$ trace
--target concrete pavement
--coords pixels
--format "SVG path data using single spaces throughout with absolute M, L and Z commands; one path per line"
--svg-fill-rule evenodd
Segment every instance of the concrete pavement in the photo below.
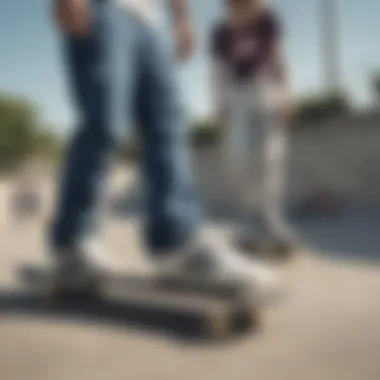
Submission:
M 285 303 L 280 304 L 267 315 L 263 331 L 259 334 L 246 336 L 232 342 L 218 345 L 187 343 L 157 332 L 133 328 L 127 325 L 57 318 L 21 313 L 7 313 L 4 300 L 1 296 L 7 289 L 14 290 L 16 285 L 14 270 L 19 263 L 43 259 L 43 222 L 35 220 L 23 226 L 13 226 L 9 223 L 3 224 L 1 229 L 0 282 L 0 380 L 122 380 L 191 380 L 251 380 L 255 379 L 276 380 L 380 380 L 380 267 L 377 263 L 350 259 L 332 260 L 329 254 L 319 255 L 306 250 L 295 262 L 280 269 L 284 281 L 290 289 L 290 295 Z M 137 237 L 137 225 L 131 220 L 107 220 L 104 233 L 104 242 L 125 264 L 138 267 L 145 264 Z

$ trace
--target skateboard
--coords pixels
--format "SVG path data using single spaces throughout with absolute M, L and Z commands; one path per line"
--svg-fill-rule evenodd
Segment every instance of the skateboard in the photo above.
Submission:
M 19 270 L 18 275 L 22 282 L 31 290 L 37 291 L 47 302 L 54 304 L 63 304 L 79 302 L 81 306 L 92 303 L 118 304 L 121 309 L 128 309 L 142 310 L 161 321 L 193 334 L 211 339 L 225 339 L 239 334 L 258 329 L 262 324 L 262 313 L 267 305 L 266 301 L 258 296 L 252 289 L 248 290 L 243 284 L 231 281 L 216 281 L 180 276 L 161 276 L 143 273 L 128 273 L 121 275 L 105 273 L 97 276 L 96 280 L 91 286 L 87 286 L 84 292 L 59 288 L 52 281 L 48 267 L 33 265 L 24 265 Z

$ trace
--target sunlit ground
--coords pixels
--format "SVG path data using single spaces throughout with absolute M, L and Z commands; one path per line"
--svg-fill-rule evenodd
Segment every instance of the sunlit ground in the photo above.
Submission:
M 35 218 L 20 223 L 4 217 L 5 196 L 2 200 L 3 216 L 1 231 L 0 281 L 0 377 L 7 380 L 94 379 L 195 379 L 291 379 L 340 380 L 355 379 L 379 380 L 378 350 L 380 346 L 380 252 L 375 251 L 380 245 L 380 237 L 376 232 L 375 223 L 379 223 L 379 215 L 363 216 L 348 213 L 337 218 L 316 219 L 298 223 L 298 230 L 307 245 L 293 262 L 278 269 L 288 291 L 288 297 L 265 315 L 262 333 L 248 335 L 229 343 L 217 345 L 187 343 L 159 329 L 132 326 L 126 321 L 115 322 L 111 315 L 102 321 L 74 316 L 52 315 L 36 310 L 17 307 L 10 300 L 18 287 L 15 274 L 16 266 L 28 261 L 42 262 L 44 255 L 43 235 L 46 218 Z M 103 235 L 104 244 L 122 263 L 134 269 L 146 265 L 138 239 L 138 225 L 134 215 L 126 214 L 123 219 L 108 212 Z M 128 174 L 123 174 L 121 180 L 115 179 L 114 190 L 120 190 L 128 180 Z M 230 231 L 227 223 L 219 225 L 216 235 L 222 236 Z M 134 180 L 131 174 L 131 189 Z

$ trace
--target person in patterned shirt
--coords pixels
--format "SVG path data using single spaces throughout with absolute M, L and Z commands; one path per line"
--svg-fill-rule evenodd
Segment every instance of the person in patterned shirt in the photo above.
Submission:
M 254 252 L 263 249 L 279 254 L 290 253 L 293 247 L 293 238 L 281 214 L 283 180 L 286 143 L 286 125 L 291 115 L 291 106 L 288 83 L 288 76 L 283 52 L 282 29 L 276 12 L 264 0 L 227 0 L 227 17 L 218 22 L 213 29 L 211 39 L 211 52 L 213 67 L 214 106 L 217 119 L 223 130 L 223 152 L 227 173 L 231 180 L 234 197 L 238 196 L 241 206 L 249 204 L 250 214 L 247 222 L 246 217 L 239 226 L 238 241 L 239 246 Z

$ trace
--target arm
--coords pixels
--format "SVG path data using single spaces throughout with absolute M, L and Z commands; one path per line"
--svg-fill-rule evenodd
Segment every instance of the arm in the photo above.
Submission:
M 188 21 L 190 17 L 189 5 L 189 1 L 187 0 L 169 0 L 171 13 L 172 15 L 173 22 L 174 24 L 178 24 L 182 22 L 183 20 Z
M 195 46 L 195 35 L 193 27 L 192 19 L 189 7 L 189 0 L 169 0 L 169 2 L 172 18 L 174 31 L 176 42 L 176 50 L 177 56 L 181 59 L 188 59 L 192 54 L 194 50 Z
M 211 97 L 213 114 L 218 124 L 222 126 L 226 123 L 226 119 L 228 116 L 228 112 L 226 98 L 228 87 L 229 78 L 225 62 L 225 43 L 224 22 L 215 25 L 210 36 L 210 43 L 209 48 L 211 61 L 210 80 Z
M 280 120 L 287 122 L 292 114 L 292 109 L 290 91 L 289 71 L 287 65 L 284 51 L 283 34 L 283 29 L 280 21 L 275 12 L 271 10 L 267 14 L 265 21 L 265 25 L 266 37 L 269 49 L 268 63 L 264 75 L 269 77 L 269 80 L 274 84 L 275 98 L 275 104 L 276 112 Z
M 270 66 L 271 70 L 270 74 L 275 86 L 277 93 L 277 111 L 279 118 L 286 122 L 290 120 L 292 116 L 292 104 L 291 99 L 290 78 L 289 71 L 286 60 L 283 45 L 282 40 L 278 38 L 274 44 L 273 49 Z
M 272 78 L 278 89 L 280 93 L 283 97 L 289 97 L 290 93 L 290 87 L 289 72 L 284 52 L 283 45 L 281 41 L 277 41 L 274 46 L 272 58 L 272 64 L 271 66 L 272 70 L 271 74 Z
M 90 29 L 90 11 L 89 0 L 53 0 L 53 9 L 54 19 L 61 31 L 67 34 L 79 36 L 85 36 L 89 33 Z

